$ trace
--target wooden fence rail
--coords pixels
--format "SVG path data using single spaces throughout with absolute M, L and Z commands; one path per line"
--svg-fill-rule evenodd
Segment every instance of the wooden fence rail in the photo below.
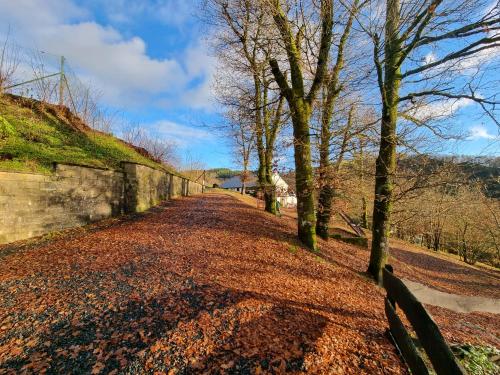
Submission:
M 399 306 L 411 324 L 437 375 L 466 375 L 465 371 L 456 359 L 447 343 L 436 324 L 424 307 L 416 298 L 402 281 L 393 274 L 391 266 L 387 266 L 383 271 L 383 285 L 387 293 L 385 300 L 385 309 L 391 334 L 410 369 L 413 374 L 424 375 L 429 374 L 427 367 L 414 344 L 412 339 L 396 312 L 396 306 Z

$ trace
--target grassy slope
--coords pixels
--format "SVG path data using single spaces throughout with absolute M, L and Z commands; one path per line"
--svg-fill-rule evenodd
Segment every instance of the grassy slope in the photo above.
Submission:
M 108 168 L 118 168 L 121 161 L 131 161 L 159 168 L 158 164 L 143 156 L 130 146 L 115 137 L 89 129 L 77 119 L 65 115 L 63 110 L 58 112 L 56 106 L 42 106 L 38 102 L 27 100 L 20 100 L 7 96 L 0 96 L 0 170 L 37 172 L 42 173 L 51 173 L 53 162 L 72 163 Z

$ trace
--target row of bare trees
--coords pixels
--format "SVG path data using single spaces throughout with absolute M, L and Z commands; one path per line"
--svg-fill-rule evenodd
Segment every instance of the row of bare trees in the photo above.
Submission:
M 205 0 L 206 21 L 212 26 L 213 45 L 220 64 L 217 77 L 217 94 L 226 111 L 232 135 L 241 151 L 246 172 L 252 146 L 256 150 L 259 166 L 258 180 L 265 192 L 280 132 L 290 126 L 292 132 L 298 206 L 298 235 L 302 242 L 313 250 L 317 249 L 316 235 L 327 238 L 332 209 L 332 202 L 337 194 L 341 166 L 345 158 L 353 159 L 374 147 L 377 153 L 374 174 L 360 175 L 361 182 L 370 186 L 369 176 L 373 176 L 373 210 L 372 221 L 373 237 L 368 271 L 379 281 L 389 253 L 389 237 L 391 229 L 391 215 L 396 197 L 397 156 L 402 147 L 417 152 L 416 145 L 411 143 L 417 133 L 425 139 L 450 136 L 442 120 L 459 105 L 474 103 L 497 125 L 498 83 L 494 62 L 500 48 L 500 8 L 498 3 L 482 0 L 239 0 Z M 273 213 L 274 196 L 267 194 L 266 210 Z M 363 194 L 364 221 L 367 221 L 367 194 Z
M 499 267 L 500 263 L 500 208 L 498 199 L 491 199 L 484 192 L 483 186 L 479 183 L 459 184 L 452 186 L 443 186 L 439 188 L 426 189 L 421 194 L 416 195 L 397 203 L 394 215 L 394 232 L 399 237 L 436 251 L 443 250 L 458 254 L 463 261 L 471 264 L 480 261 Z
M 179 159 L 177 144 L 174 142 L 151 136 L 143 126 L 137 125 L 130 125 L 122 132 L 122 139 L 131 144 L 139 148 L 146 150 L 150 157 L 157 162 L 173 167 L 178 167 L 180 162 Z
M 65 71 L 60 71 L 61 67 L 57 67 L 61 57 L 42 52 L 20 47 L 7 35 L 0 48 L 0 93 L 11 93 L 38 100 L 45 103 L 61 103 L 67 106 L 89 126 L 94 129 L 108 133 L 112 132 L 113 128 L 119 117 L 118 111 L 111 110 L 101 105 L 102 93 L 91 84 L 80 81 L 74 72 L 72 72 L 66 62 Z

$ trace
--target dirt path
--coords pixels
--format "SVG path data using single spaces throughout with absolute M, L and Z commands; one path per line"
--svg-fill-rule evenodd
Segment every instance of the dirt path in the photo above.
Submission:
M 442 292 L 419 283 L 403 279 L 403 281 L 416 297 L 422 303 L 445 308 L 461 313 L 480 312 L 484 312 L 496 314 L 500 314 L 500 300 L 498 299 L 482 297 L 466 296 Z
M 479 296 L 490 298 L 500 299 L 500 271 L 483 267 L 468 265 L 461 261 L 442 254 L 418 248 L 405 244 L 400 241 L 394 240 L 391 249 L 391 261 L 398 275 L 405 278 L 428 286 L 446 293 L 456 294 L 466 296 Z
M 0 258 L 0 373 L 39 373 L 44 370 L 55 373 L 117 373 L 118 368 L 128 374 L 161 373 L 305 373 L 397 374 L 406 373 L 393 347 L 386 338 L 382 292 L 346 262 L 327 262 L 329 250 L 337 247 L 335 242 L 325 245 L 325 253 L 319 257 L 302 249 L 296 242 L 293 222 L 268 215 L 225 195 L 206 195 L 173 201 L 145 216 L 116 223 L 110 227 L 52 241 L 47 244 L 4 253 Z

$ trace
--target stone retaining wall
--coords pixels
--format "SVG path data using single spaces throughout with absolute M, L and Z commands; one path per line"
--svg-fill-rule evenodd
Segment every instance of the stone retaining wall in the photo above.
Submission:
M 123 169 L 125 173 L 125 201 L 124 206 L 126 212 L 142 212 L 153 206 L 157 205 L 161 202 L 169 199 L 170 175 L 162 171 L 153 169 L 143 165 L 131 163 L 122 163 Z
M 122 163 L 122 170 L 111 170 L 75 165 L 56 164 L 52 175 L 0 171 L 0 244 L 20 240 L 71 227 L 84 225 L 94 221 L 119 215 L 125 212 L 141 212 L 170 198 L 198 194 L 202 192 L 202 185 L 174 175 L 139 164 L 129 163 Z

